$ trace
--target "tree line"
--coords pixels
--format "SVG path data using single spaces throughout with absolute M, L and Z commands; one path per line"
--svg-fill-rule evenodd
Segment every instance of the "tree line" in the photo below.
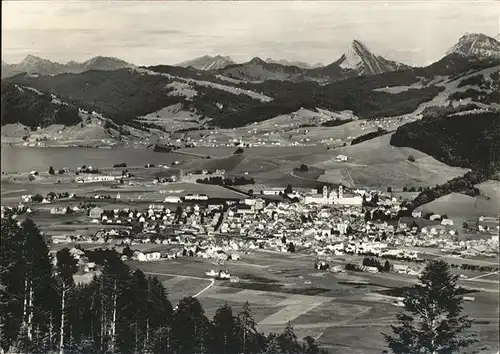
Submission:
M 227 304 L 217 310 L 212 320 L 207 317 L 201 304 L 195 297 L 184 297 L 174 308 L 167 296 L 167 291 L 158 278 L 146 276 L 140 269 L 133 270 L 121 261 L 119 254 L 112 250 L 84 252 L 86 257 L 100 266 L 102 272 L 86 284 L 76 284 L 72 275 L 78 272 L 79 263 L 67 247 L 59 251 L 53 259 L 43 238 L 36 226 L 29 218 L 20 223 L 9 215 L 1 220 L 2 256 L 0 260 L 0 344 L 3 352 L 16 353 L 149 353 L 153 354 L 184 353 L 222 354 L 229 353 L 273 353 L 315 354 L 321 352 L 313 338 L 309 336 L 300 341 L 289 323 L 282 333 L 265 335 L 258 331 L 248 302 L 237 315 Z
M 373 139 L 377 137 L 382 136 L 388 133 L 388 131 L 384 129 L 379 127 L 377 130 L 377 131 L 372 132 L 359 136 L 355 138 L 351 141 L 351 145 L 355 145 L 365 141 Z
M 29 89 L 12 84 L 2 83 L 1 92 L 1 97 L 2 115 L 1 124 L 20 123 L 29 127 L 35 130 L 39 126 L 43 128 L 52 124 L 61 124 L 69 126 L 78 124 L 82 121 L 77 107 L 60 103 L 55 103 L 50 94 L 40 94 Z
M 215 176 L 213 177 L 205 178 L 196 180 L 196 183 L 205 184 L 209 184 L 223 186 L 236 186 L 243 185 L 254 184 L 255 182 L 253 178 L 247 178 L 242 176 L 240 177 L 236 177 L 233 179 L 226 177 Z
M 474 170 L 466 173 L 465 175 L 457 177 L 443 184 L 434 186 L 433 188 L 428 187 L 424 188 L 412 201 L 408 202 L 405 206 L 411 211 L 422 205 L 430 202 L 450 193 L 462 193 L 473 197 L 479 195 L 479 189 L 475 185 L 483 182 L 490 178 L 490 174 L 483 170 Z
M 402 147 L 411 147 L 428 154 L 449 165 L 487 171 L 498 170 L 500 148 L 499 144 L 500 138 L 500 117 L 498 112 L 486 112 L 475 114 L 465 114 L 457 116 L 444 116 L 424 118 L 399 127 L 391 137 L 390 145 Z

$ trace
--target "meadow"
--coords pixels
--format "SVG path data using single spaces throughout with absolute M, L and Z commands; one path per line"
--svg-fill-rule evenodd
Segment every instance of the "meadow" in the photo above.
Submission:
M 163 282 L 175 303 L 182 296 L 196 295 L 204 307 L 207 315 L 211 318 L 217 308 L 228 303 L 237 313 L 247 300 L 260 330 L 267 332 L 280 332 L 290 320 L 298 337 L 310 335 L 318 339 L 321 346 L 333 353 L 379 353 L 387 349 L 380 331 L 387 331 L 395 316 L 401 309 L 393 304 L 395 298 L 383 294 L 389 290 L 397 290 L 416 283 L 415 276 L 395 274 L 339 273 L 319 272 L 313 268 L 314 257 L 304 255 L 294 255 L 262 251 L 242 256 L 242 261 L 229 261 L 222 267 L 203 259 L 181 259 L 148 263 L 128 262 L 133 267 L 137 267 L 148 273 L 155 274 L 180 275 Z M 463 285 L 486 289 L 472 294 L 475 298 L 475 302 L 464 302 L 465 312 L 477 320 L 472 330 L 478 331 L 481 339 L 480 347 L 484 347 L 491 351 L 498 348 L 498 335 L 494 332 L 498 326 L 497 283 L 483 282 L 461 281 Z M 240 277 L 238 283 L 217 280 L 210 286 L 210 280 L 204 277 L 204 272 L 211 269 L 226 269 L 234 276 Z M 322 289 L 319 295 L 304 295 L 313 289 Z

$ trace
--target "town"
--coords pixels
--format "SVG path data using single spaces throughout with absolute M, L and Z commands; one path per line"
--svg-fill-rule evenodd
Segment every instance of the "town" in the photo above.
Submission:
M 114 196 L 96 194 L 88 199 L 67 193 L 40 195 L 23 195 L 14 210 L 34 216 L 50 212 L 53 217 L 67 215 L 75 219 L 75 223 L 103 225 L 92 234 L 64 233 L 49 236 L 54 244 L 101 244 L 105 247 L 145 244 L 166 245 L 164 251 L 154 251 L 155 256 L 148 256 L 147 252 L 136 251 L 132 258 L 144 261 L 190 256 L 215 259 L 236 259 L 241 252 L 250 252 L 257 249 L 289 253 L 302 252 L 323 260 L 345 255 L 375 256 L 405 261 L 408 270 L 421 268 L 417 262 L 436 251 L 453 258 L 481 256 L 495 258 L 498 254 L 498 218 L 482 217 L 461 223 L 440 215 L 424 215 L 420 211 L 407 212 L 403 198 L 379 190 L 347 190 L 341 185 L 335 188 L 325 186 L 315 189 L 285 187 L 257 190 L 241 199 L 213 197 L 202 194 L 177 195 L 176 186 L 182 183 L 199 184 L 205 176 L 225 178 L 225 170 L 205 171 L 183 175 L 181 170 L 178 182 L 161 181 L 160 194 L 166 195 L 162 203 L 143 204 L 139 207 L 118 208 L 116 202 L 127 203 L 118 190 Z M 124 176 L 130 185 L 135 178 L 126 173 L 118 176 L 91 174 L 93 167 L 88 167 L 89 177 L 96 182 L 114 182 L 117 187 L 122 186 Z M 10 208 L 2 205 L 2 215 Z M 158 179 L 150 181 L 158 186 Z M 106 209 L 106 203 L 115 206 Z M 47 207 L 37 210 L 42 205 Z

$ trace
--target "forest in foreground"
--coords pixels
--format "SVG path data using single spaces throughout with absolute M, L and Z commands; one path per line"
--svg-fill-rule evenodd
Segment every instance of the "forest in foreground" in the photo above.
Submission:
M 312 354 L 321 352 L 312 336 L 299 340 L 289 323 L 283 333 L 265 335 L 258 331 L 248 302 L 240 313 L 236 314 L 226 305 L 218 309 L 213 319 L 209 321 L 200 302 L 195 297 L 184 297 L 175 308 L 168 299 L 167 290 L 156 277 L 147 277 L 141 270 L 131 270 L 120 258 L 120 254 L 110 250 L 93 251 L 92 258 L 103 272 L 87 284 L 75 284 L 73 276 L 78 270 L 78 262 L 67 247 L 59 251 L 54 259 L 50 256 L 47 244 L 34 223 L 30 219 L 20 222 L 10 216 L 1 219 L 2 256 L 0 260 L 0 340 L 2 353 L 82 353 L 149 353 L 153 354 L 184 353 L 253 353 L 283 353 Z

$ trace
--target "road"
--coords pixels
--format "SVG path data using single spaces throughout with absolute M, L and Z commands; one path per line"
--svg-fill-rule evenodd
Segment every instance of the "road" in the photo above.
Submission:
M 175 150 L 174 152 L 178 154 L 186 155 L 191 156 L 203 158 L 206 158 L 207 154 L 204 155 L 190 152 L 188 152 L 181 150 Z
M 499 274 L 499 271 L 495 271 L 490 273 L 480 275 L 472 278 L 466 279 L 469 281 L 473 281 L 487 276 L 495 274 Z
M 190 276 L 166 273 L 148 272 L 144 272 L 144 274 L 151 275 L 157 275 L 170 276 L 182 278 L 191 279 L 195 279 L 205 281 L 210 281 L 210 284 L 196 294 L 191 296 L 193 297 L 197 297 L 202 294 L 206 291 L 210 289 L 215 283 L 215 280 L 202 277 Z
M 289 173 L 292 177 L 308 181 L 318 182 L 318 180 L 316 179 L 307 178 L 298 176 L 296 175 L 292 172 Z

